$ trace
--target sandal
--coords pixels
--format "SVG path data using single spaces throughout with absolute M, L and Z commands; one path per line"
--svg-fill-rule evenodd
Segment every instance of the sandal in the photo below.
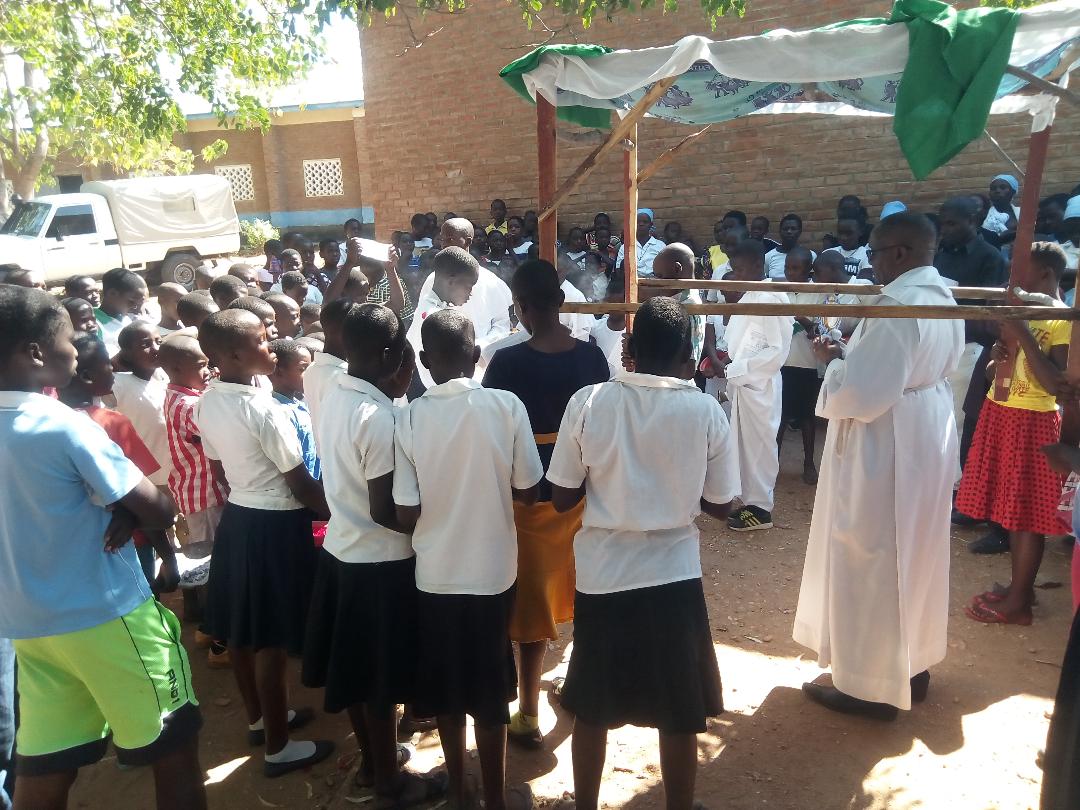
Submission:
M 1030 614 L 1010 620 L 1006 615 L 988 604 L 975 601 L 972 605 L 965 607 L 965 614 L 972 620 L 986 624 L 999 624 L 1027 626 L 1032 625 L 1032 618 Z
M 982 593 L 973 598 L 973 603 L 977 602 L 987 604 L 994 604 L 1002 602 L 1008 594 L 1008 587 L 995 582 L 991 590 Z M 1038 605 L 1038 601 L 1037 597 L 1032 600 L 1032 606 Z
M 558 676 L 551 680 L 551 687 L 548 693 L 549 697 L 549 702 L 557 706 L 561 706 L 562 697 L 566 681 L 566 677 Z
M 360 765 L 354 777 L 354 787 L 361 789 L 371 789 L 374 785 L 373 777 L 369 774 L 365 774 L 364 759 L 360 756 Z M 410 760 L 413 752 L 410 746 L 399 744 L 397 746 L 397 765 L 399 769 L 403 768 Z
M 442 798 L 447 792 L 449 780 L 445 770 L 434 774 L 423 775 L 410 771 L 402 771 L 396 790 L 391 794 L 376 794 L 374 806 L 377 810 L 400 810 L 433 801 Z

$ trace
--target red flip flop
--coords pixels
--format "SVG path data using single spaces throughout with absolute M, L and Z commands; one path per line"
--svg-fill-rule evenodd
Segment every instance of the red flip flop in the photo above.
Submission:
M 971 619 L 978 622 L 988 624 L 1000 624 L 1026 626 L 1032 625 L 1032 616 L 1011 620 L 1004 614 L 987 604 L 977 602 L 965 608 L 965 614 Z

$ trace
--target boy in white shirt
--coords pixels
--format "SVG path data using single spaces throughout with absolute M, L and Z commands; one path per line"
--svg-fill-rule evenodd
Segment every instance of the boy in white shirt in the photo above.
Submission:
M 768 278 L 781 281 L 785 280 L 785 268 L 786 254 L 797 246 L 803 230 L 803 222 L 799 215 L 792 213 L 787 213 L 780 222 L 780 245 L 765 253 L 765 262 Z M 811 255 L 816 259 L 816 254 L 811 250 Z
M 376 798 L 407 804 L 438 797 L 446 786 L 409 772 L 399 772 L 396 761 L 396 705 L 412 703 L 416 670 L 417 612 L 414 556 L 410 541 L 397 524 L 392 493 L 395 419 L 392 400 L 404 393 L 413 370 L 410 362 L 403 384 L 399 373 L 406 344 L 404 324 L 396 313 L 377 303 L 351 307 L 339 328 L 342 347 L 348 359 L 347 371 L 334 374 L 322 396 L 321 448 L 322 478 L 331 515 L 316 571 L 304 650 L 303 681 L 308 688 L 325 688 L 325 711 L 347 711 L 361 749 L 361 781 L 375 788 Z
M 775 483 L 779 468 L 777 440 L 782 408 L 781 368 L 788 354 L 792 336 L 793 320 L 791 316 L 732 315 L 725 334 L 730 359 L 725 368 L 732 408 L 732 426 L 737 442 L 744 508 L 728 519 L 728 526 L 736 532 L 771 528 Z M 762 281 L 765 277 L 763 245 L 749 238 L 738 245 L 732 255 L 733 281 Z M 740 303 L 788 303 L 787 295 L 779 292 L 762 291 L 744 293 Z
M 119 352 L 118 338 L 121 331 L 142 313 L 148 293 L 148 289 L 142 277 L 130 270 L 123 268 L 114 268 L 103 275 L 101 282 L 101 303 L 94 311 L 100 329 L 100 333 L 111 358 Z
M 586 387 L 573 396 L 565 412 L 548 472 L 554 509 L 565 513 L 585 498 L 582 526 L 575 539 L 576 586 L 574 647 L 560 702 L 575 715 L 573 758 L 577 806 L 597 809 L 608 729 L 628 724 L 657 728 L 667 806 L 689 808 L 693 803 L 698 733 L 705 732 L 707 719 L 723 711 L 722 691 L 702 587 L 698 530 L 693 520 L 703 510 L 722 521 L 739 491 L 738 465 L 728 422 L 716 399 L 703 395 L 689 379 L 693 373 L 689 315 L 674 299 L 656 296 L 641 305 L 628 344 L 637 372 L 622 372 L 611 381 Z M 677 464 L 657 463 L 657 459 L 679 459 Z
M 484 388 L 472 378 L 479 353 L 471 323 L 460 311 L 445 309 L 428 316 L 423 323 L 420 362 L 428 368 L 435 384 L 398 414 L 393 491 L 400 527 L 413 533 L 419 606 L 419 657 L 414 710 L 417 716 L 436 716 L 450 780 L 450 802 L 457 807 L 465 806 L 465 714 L 473 715 L 487 807 L 505 808 L 505 753 L 508 704 L 516 694 L 516 671 L 508 632 L 517 570 L 517 544 L 512 502 L 534 503 L 543 471 L 525 406 L 510 392 Z M 532 806 L 526 785 L 523 797 Z
M 481 268 L 476 259 L 463 248 L 450 247 L 442 250 L 435 257 L 431 285 L 422 289 L 413 320 L 408 331 L 407 338 L 417 355 L 422 351 L 421 329 L 425 320 L 433 314 L 449 307 L 462 308 L 463 314 L 471 318 L 464 310 L 464 306 L 470 299 L 477 284 Z M 417 373 L 425 389 L 434 385 L 431 373 L 423 364 L 418 364 Z M 474 331 L 479 331 L 477 324 L 473 321 Z M 508 330 L 497 337 L 508 334 Z
M 823 252 L 834 252 L 840 254 L 844 260 L 844 265 L 850 280 L 859 279 L 865 279 L 872 283 L 873 278 L 872 265 L 869 259 L 866 246 L 860 244 L 861 226 L 858 220 L 851 218 L 842 218 L 837 221 L 837 235 L 840 245 Z

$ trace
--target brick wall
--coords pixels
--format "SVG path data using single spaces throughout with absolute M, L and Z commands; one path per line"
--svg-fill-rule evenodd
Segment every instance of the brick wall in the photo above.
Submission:
M 190 131 L 178 135 L 177 142 L 183 147 L 192 151 L 196 156 L 194 168 L 195 173 L 213 173 L 215 165 L 223 166 L 247 164 L 251 166 L 255 200 L 234 200 L 239 215 L 265 212 L 271 209 L 271 202 L 265 175 L 263 171 L 263 136 L 259 130 L 210 130 L 208 131 Z M 220 159 L 211 163 L 204 162 L 199 156 L 201 150 L 220 138 L 229 144 L 226 154 Z
M 407 227 L 412 212 L 449 210 L 485 222 L 490 199 L 502 196 L 514 214 L 537 206 L 535 109 L 511 91 L 497 71 L 547 37 L 538 24 L 529 32 L 515 3 L 504 0 L 473 0 L 466 13 L 432 15 L 411 24 L 424 45 L 416 49 L 402 18 L 377 22 L 363 33 L 367 154 L 360 159 L 372 167 L 365 186 L 366 204 L 374 206 L 377 231 L 384 238 L 394 229 Z M 836 200 L 845 193 L 858 194 L 875 219 L 884 201 L 901 199 L 919 210 L 932 210 L 951 193 L 985 191 L 993 174 L 1012 170 L 985 140 L 976 143 L 927 181 L 915 183 L 891 133 L 891 120 L 794 115 L 754 117 L 717 125 L 641 188 L 641 204 L 656 210 L 658 225 L 676 218 L 701 245 L 710 241 L 711 223 L 731 207 L 771 218 L 775 236 L 781 215 L 792 210 L 805 218 L 806 244 L 816 247 L 823 232 L 832 229 Z M 752 0 L 745 18 L 725 20 L 712 33 L 693 0 L 683 0 L 679 13 L 620 14 L 614 22 L 599 20 L 585 33 L 575 24 L 576 40 L 626 48 L 666 45 L 689 33 L 724 39 L 782 27 L 807 28 L 844 19 L 887 14 L 889 2 Z M 621 158 L 613 154 L 560 209 L 560 233 L 604 210 L 618 217 L 622 209 Z M 1046 193 L 1071 189 L 1080 179 L 1080 153 L 1070 141 L 1080 115 L 1061 115 L 1052 141 L 1044 188 Z M 639 125 L 641 167 L 694 130 L 650 119 Z M 1022 166 L 1026 155 L 1027 116 L 993 117 L 988 129 Z M 559 175 L 563 180 L 593 147 L 559 143 Z M 545 15 L 545 22 L 555 29 L 556 20 Z

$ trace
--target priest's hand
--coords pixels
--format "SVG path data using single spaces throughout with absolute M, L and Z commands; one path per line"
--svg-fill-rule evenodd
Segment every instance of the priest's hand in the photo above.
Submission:
M 825 364 L 844 357 L 844 348 L 843 344 L 826 336 L 819 336 L 812 341 L 812 349 L 818 361 Z

